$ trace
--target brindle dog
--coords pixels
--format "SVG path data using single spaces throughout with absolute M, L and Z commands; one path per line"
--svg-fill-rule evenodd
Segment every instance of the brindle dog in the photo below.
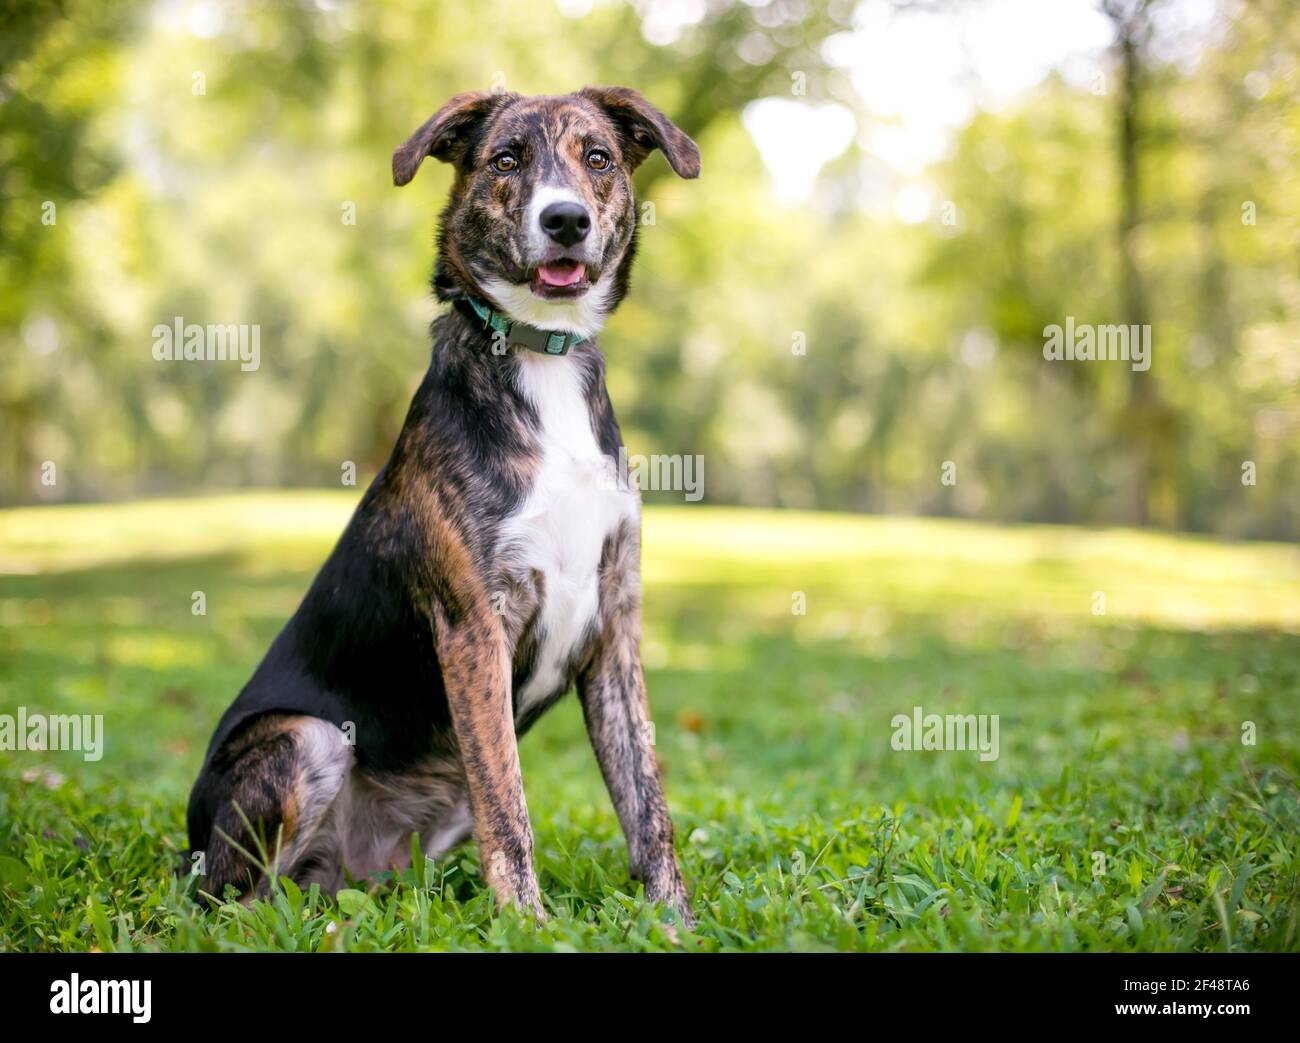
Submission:
M 592 337 L 626 292 L 637 240 L 631 173 L 656 148 L 682 178 L 699 176 L 696 144 L 634 90 L 588 88 L 559 98 L 466 92 L 453 98 L 393 153 L 394 182 L 410 182 L 426 155 L 452 164 L 456 175 L 441 220 L 433 288 L 452 307 L 433 323 L 433 357 L 392 452 L 299 607 L 217 727 L 188 806 L 189 843 L 203 854 L 203 890 L 218 897 L 232 883 L 248 897 L 266 892 L 262 862 L 301 883 L 337 889 L 348 879 L 409 864 L 412 833 L 434 858 L 474 835 L 485 880 L 499 899 L 543 915 L 516 741 L 551 704 L 576 684 L 593 747 L 627 840 L 632 875 L 644 881 L 647 898 L 691 919 L 654 751 L 640 657 L 639 496 L 613 472 L 621 438 L 605 385 L 604 359 Z

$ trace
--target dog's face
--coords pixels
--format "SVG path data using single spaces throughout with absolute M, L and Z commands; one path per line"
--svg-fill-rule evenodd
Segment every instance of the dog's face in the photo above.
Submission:
M 653 149 L 661 149 L 675 173 L 689 179 L 699 175 L 700 159 L 696 144 L 639 94 L 631 89 L 590 87 L 573 94 L 554 97 L 472 92 L 455 96 L 393 153 L 393 179 L 399 186 L 411 181 L 425 155 L 454 164 L 457 173 L 441 221 L 435 288 L 443 299 L 461 292 L 485 297 L 513 318 L 543 328 L 592 335 L 625 293 L 637 232 L 631 174 Z

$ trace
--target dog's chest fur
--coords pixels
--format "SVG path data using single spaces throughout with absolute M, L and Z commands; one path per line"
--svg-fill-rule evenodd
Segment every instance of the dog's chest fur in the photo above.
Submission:
M 540 576 L 531 671 L 514 694 L 516 718 L 559 693 L 566 686 L 573 663 L 593 635 L 599 613 L 599 568 L 605 541 L 624 523 L 638 523 L 639 496 L 618 482 L 615 461 L 601 453 L 594 431 L 583 366 L 572 356 L 552 357 L 523 353 L 515 375 L 518 389 L 536 410 L 536 436 L 540 461 L 520 507 L 502 523 L 498 541 L 497 566 L 503 580 L 526 584 Z

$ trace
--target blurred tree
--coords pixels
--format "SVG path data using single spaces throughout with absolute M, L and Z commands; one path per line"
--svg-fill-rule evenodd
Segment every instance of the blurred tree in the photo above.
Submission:
M 656 157 L 638 172 L 638 195 L 655 208 L 643 225 L 635 290 L 602 337 L 630 451 L 704 454 L 709 500 L 1097 523 L 1142 519 L 1252 537 L 1300 535 L 1300 358 L 1300 163 L 1300 9 L 1285 0 L 1223 5 L 1209 31 L 1174 48 L 1173 3 L 1102 0 L 1117 27 L 1113 93 L 1097 95 L 1053 74 L 1000 111 L 977 113 L 923 179 L 958 217 L 906 225 L 875 205 L 893 189 L 861 143 L 827 167 L 811 199 L 794 205 L 774 199 L 740 115 L 752 100 L 770 97 L 845 105 L 864 129 L 874 121 L 843 69 L 826 64 L 827 40 L 860 25 L 853 2 L 716 2 L 695 6 L 603 2 L 572 18 L 544 3 L 308 2 L 65 0 L 7 5 L 0 52 L 0 499 L 77 498 L 248 485 L 338 483 L 342 461 L 356 461 L 361 483 L 384 460 L 427 356 L 432 226 L 450 174 L 433 165 L 401 192 L 388 179 L 390 151 L 451 93 L 474 87 L 557 93 L 587 82 L 634 84 L 701 141 L 705 176 L 680 183 Z M 1078 323 L 1150 322 L 1156 331 L 1153 370 L 1043 364 L 1043 330 L 1070 314 Z M 261 326 L 261 368 L 159 365 L 150 357 L 151 328 L 176 317 Z M 57 490 L 37 484 L 40 460 L 61 461 Z M 1258 485 L 1242 486 L 1242 463 L 1256 464 Z M 938 481 L 945 460 L 957 465 L 956 485 Z
M 0 11 L 0 341 L 4 354 L 4 378 L 0 383 L 0 470 L 5 500 L 28 496 L 35 490 L 37 432 L 50 424 L 50 405 L 59 397 L 57 372 L 30 359 L 30 352 L 49 354 L 57 336 L 52 314 L 64 314 L 71 324 L 94 330 L 97 318 L 64 285 L 72 243 L 66 219 L 67 204 L 88 198 L 110 181 L 117 167 L 113 154 L 91 139 L 87 129 L 114 91 L 121 44 L 131 25 L 132 4 L 112 0 L 49 3 L 15 0 Z

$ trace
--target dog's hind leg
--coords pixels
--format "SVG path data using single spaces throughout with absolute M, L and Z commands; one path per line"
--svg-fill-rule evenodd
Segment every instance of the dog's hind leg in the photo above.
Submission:
M 318 879 L 325 887 L 341 879 L 340 853 L 329 822 L 331 807 L 350 774 L 353 750 L 338 727 L 311 716 L 265 715 L 235 734 L 215 753 L 197 787 L 191 808 L 191 843 L 203 851 L 201 889 L 220 900 L 227 883 L 237 886 L 246 902 L 267 892 L 270 877 L 287 876 L 301 883 Z

